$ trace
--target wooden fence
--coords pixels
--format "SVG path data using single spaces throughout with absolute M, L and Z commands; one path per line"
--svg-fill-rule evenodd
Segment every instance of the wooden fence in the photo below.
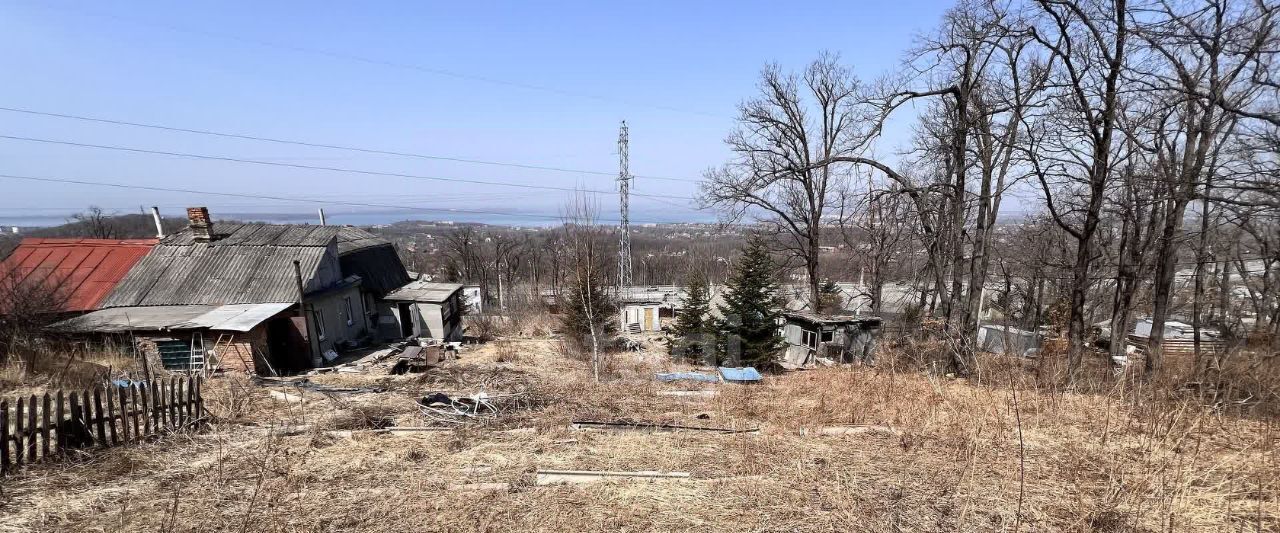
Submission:
M 32 396 L 15 401 L 0 400 L 0 474 L 13 472 L 25 463 L 34 463 L 62 456 L 71 450 L 117 446 L 173 430 L 194 426 L 204 421 L 204 413 L 200 379 L 195 377 L 177 377 L 164 381 L 79 391 L 59 391 L 54 395 Z

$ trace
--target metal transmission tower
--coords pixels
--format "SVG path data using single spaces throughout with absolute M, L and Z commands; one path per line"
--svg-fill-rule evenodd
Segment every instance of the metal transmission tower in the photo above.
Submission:
M 629 191 L 632 178 L 629 171 L 629 134 L 626 122 L 621 122 L 618 144 L 619 150 L 619 174 L 618 181 L 620 196 L 620 230 L 619 287 L 625 287 L 632 284 L 632 265 L 629 220 Z

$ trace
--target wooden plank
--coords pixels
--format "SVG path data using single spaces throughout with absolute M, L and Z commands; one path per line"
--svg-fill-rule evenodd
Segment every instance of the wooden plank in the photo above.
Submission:
M 64 394 L 62 390 L 58 390 L 56 398 L 56 411 L 55 415 L 56 421 L 54 428 L 56 432 L 55 453 L 59 455 L 65 454 L 66 441 L 64 415 L 65 417 L 64 404 Z
M 11 467 L 10 463 L 9 446 L 9 417 L 8 410 L 9 406 L 7 401 L 0 401 L 0 474 L 9 472 Z
M 92 405 L 91 396 L 88 389 L 81 391 L 81 400 L 83 404 L 81 412 L 81 424 L 78 430 L 81 435 L 80 447 L 87 447 L 93 445 L 93 419 L 94 413 Z
M 107 407 L 107 417 L 106 424 L 109 428 L 110 442 L 113 446 L 120 443 L 115 417 L 117 411 L 116 407 L 115 396 L 110 388 L 103 390 L 106 397 Z
M 184 398 L 184 378 L 177 378 L 176 397 L 177 398 L 175 404 L 177 413 L 178 427 L 184 427 L 187 420 Z
M 153 428 L 153 422 L 151 402 L 148 397 L 148 391 L 152 384 L 148 383 L 140 387 L 140 396 L 144 428 L 143 436 L 152 434 Z
M 199 380 L 195 377 L 188 378 L 187 397 L 188 420 L 190 424 L 200 417 L 200 414 L 196 408 L 196 388 Z
M 163 413 L 161 407 L 163 403 L 162 382 L 154 382 L 151 384 L 152 390 L 152 415 L 154 426 L 154 432 L 159 433 L 163 427 L 163 420 L 161 417 Z
M 42 453 L 42 457 L 49 458 L 51 452 L 50 439 L 51 421 L 52 399 L 47 392 L 43 395 L 42 412 L 42 424 L 41 429 Z
M 17 402 L 15 413 L 13 437 L 15 446 L 14 445 L 15 467 L 21 467 L 24 462 L 24 455 L 22 447 L 24 431 L 23 428 L 25 407 L 24 406 L 24 399 L 20 397 Z
M 69 409 L 71 418 L 65 427 L 69 430 L 62 440 L 64 454 L 68 447 L 74 446 L 78 447 L 81 443 L 82 434 L 80 430 L 83 413 L 80 406 L 77 394 L 73 391 L 69 396 Z
M 131 416 L 130 416 L 132 425 L 133 433 L 135 440 L 139 440 L 142 436 L 141 431 L 141 425 L 139 421 L 139 417 L 141 413 L 141 406 L 139 402 L 139 388 L 136 383 L 130 384 L 130 403 L 132 407 Z
M 196 398 L 196 411 L 198 417 L 203 417 L 205 413 L 203 398 L 203 380 L 201 379 L 196 381 L 196 390 L 195 394 Z
M 93 391 L 94 417 L 92 423 L 96 424 L 97 438 L 99 446 L 106 447 L 110 444 L 107 438 L 105 419 L 105 415 L 101 398 L 102 392 L 100 387 L 95 387 Z
M 122 442 L 129 442 L 129 412 L 130 406 L 125 387 L 119 387 L 115 387 L 118 398 L 120 407 L 120 422 L 121 438 Z
M 32 463 L 36 462 L 38 446 L 37 440 L 39 435 L 37 425 L 38 415 L 37 411 L 38 403 L 37 396 L 33 394 L 29 398 L 28 408 L 27 435 L 26 447 L 28 462 Z
M 167 406 L 167 415 L 169 419 L 169 425 L 172 429 L 177 427 L 177 415 L 176 411 L 177 407 L 176 403 L 177 393 L 176 395 L 177 383 L 177 377 L 170 379 L 168 389 Z

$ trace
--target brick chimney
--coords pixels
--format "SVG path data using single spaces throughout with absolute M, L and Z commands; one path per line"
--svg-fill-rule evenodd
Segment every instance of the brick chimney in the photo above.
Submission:
M 189 221 L 189 226 L 192 232 L 193 241 L 198 242 L 209 242 L 215 239 L 212 232 L 213 223 L 206 207 L 192 207 L 187 209 L 187 214 Z

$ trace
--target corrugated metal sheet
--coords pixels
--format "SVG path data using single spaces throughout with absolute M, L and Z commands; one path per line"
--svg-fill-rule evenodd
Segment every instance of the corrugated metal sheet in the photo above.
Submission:
M 61 297 L 65 299 L 63 311 L 85 311 L 95 309 L 126 274 L 157 243 L 155 239 L 116 240 L 112 239 L 47 239 L 29 238 L 22 240 L 18 247 L 0 264 L 0 273 L 14 272 L 20 283 L 41 283 L 60 292 Z
M 395 249 L 389 244 L 376 245 L 342 253 L 339 242 L 340 265 L 345 276 L 357 275 L 361 277 L 364 288 L 380 297 L 412 281 Z
M 355 227 L 341 227 L 337 238 L 339 255 L 343 255 L 366 248 L 388 245 L 390 246 L 391 242 L 366 230 Z
M 269 303 L 265 304 L 236 304 L 219 306 L 201 305 L 122 307 L 99 310 L 54 324 L 52 328 L 63 331 L 85 333 L 89 332 L 104 333 L 132 331 L 158 331 L 204 329 L 245 332 L 288 309 L 294 305 L 289 303 Z
M 102 303 L 102 307 L 285 302 L 297 301 L 297 291 L 293 260 L 299 261 L 308 292 L 325 288 L 341 280 L 336 256 L 329 247 L 300 247 L 221 245 L 170 246 L 161 244 L 137 264 Z
M 214 221 L 212 232 L 215 238 L 214 242 L 222 245 L 275 246 L 324 246 L 330 241 L 336 239 L 342 228 L 335 226 L 287 225 L 223 223 Z M 189 228 L 165 237 L 161 245 L 191 245 L 195 243 Z
M 188 321 L 172 325 L 171 329 L 184 329 L 207 328 L 215 330 L 247 332 L 263 322 L 293 306 L 291 303 L 267 303 L 265 304 L 234 304 L 221 306 Z
M 409 283 L 387 294 L 384 299 L 392 301 L 403 301 L 437 303 L 446 301 L 452 295 L 462 290 L 463 285 L 454 283 L 435 283 L 418 280 Z
M 167 237 L 133 268 L 102 303 L 102 307 L 275 303 L 296 302 L 297 290 L 293 262 L 299 260 L 307 292 L 322 290 L 339 283 L 343 277 L 337 254 L 337 236 L 341 228 L 326 226 L 245 224 L 215 224 L 213 232 L 216 238 L 208 243 L 193 242 L 190 231 L 183 231 Z
M 166 306 L 113 308 L 96 311 L 53 324 L 52 329 L 69 332 L 91 332 L 106 333 L 131 331 L 150 331 L 165 330 L 172 324 L 191 320 L 216 308 L 218 306 L 196 306 Z

